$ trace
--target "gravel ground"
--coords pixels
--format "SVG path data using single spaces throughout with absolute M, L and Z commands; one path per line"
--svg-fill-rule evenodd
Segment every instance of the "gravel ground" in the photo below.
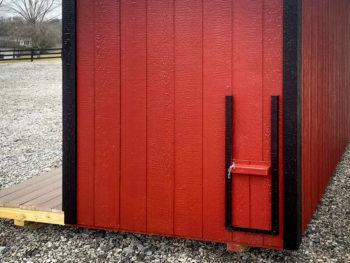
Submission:
M 0 64 L 0 174 L 0 188 L 15 184 L 37 175 L 50 168 L 61 165 L 61 74 L 60 63 L 56 62 L 30 63 L 22 63 Z
M 301 247 L 297 252 L 290 252 L 253 248 L 243 253 L 227 252 L 223 244 L 153 236 L 113 232 L 109 231 L 55 226 L 49 225 L 37 230 L 31 230 L 15 227 L 10 220 L 0 220 L 0 262 L 165 262 L 235 262 L 239 261 L 252 262 L 350 262 L 350 147 L 349 145 L 305 233 Z M 14 184 L 53 168 L 61 165 L 61 62 L 50 62 L 21 63 L 11 64 L 0 64 L 0 189 Z

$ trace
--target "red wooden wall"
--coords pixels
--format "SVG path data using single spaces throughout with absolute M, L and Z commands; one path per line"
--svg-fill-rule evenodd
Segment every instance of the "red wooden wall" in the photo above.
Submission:
M 234 159 L 270 161 L 270 95 L 282 95 L 282 0 L 119 0 L 77 0 L 77 87 L 78 105 L 78 225 L 194 238 L 272 247 L 282 247 L 282 148 L 280 153 L 280 235 L 276 237 L 226 231 L 224 225 L 225 95 L 234 95 Z M 233 224 L 248 227 L 270 229 L 270 177 L 235 175 L 233 179 Z
M 350 81 L 350 50 L 349 46 L 350 36 L 349 26 L 350 2 L 346 0 L 303 0 L 303 28 L 302 48 L 303 56 L 302 63 L 303 67 L 302 74 L 302 216 L 303 229 L 304 231 L 344 150 L 350 138 L 350 91 L 349 87 Z

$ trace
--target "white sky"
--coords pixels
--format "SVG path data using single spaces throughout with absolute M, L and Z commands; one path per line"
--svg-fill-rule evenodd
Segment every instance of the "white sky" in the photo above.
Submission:
M 62 7 L 57 8 L 54 12 L 52 12 L 51 16 L 59 18 L 63 17 L 62 16 Z M 61 1 L 60 2 L 61 4 Z

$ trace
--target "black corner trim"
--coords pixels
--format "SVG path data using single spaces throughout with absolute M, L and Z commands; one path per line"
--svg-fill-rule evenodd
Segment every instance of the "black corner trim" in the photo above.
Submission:
M 233 127 L 233 97 L 229 95 L 225 97 L 225 172 L 225 226 L 226 228 L 231 226 L 232 222 L 232 180 L 228 178 L 228 171 L 231 165 L 232 161 L 232 149 L 233 143 L 232 145 Z
M 63 67 L 63 147 L 63 168 L 62 172 L 63 182 L 63 198 L 62 203 L 65 216 L 65 224 L 77 224 L 77 180 L 76 176 L 77 170 L 77 135 L 77 129 L 76 88 L 76 5 L 75 0 L 63 0 L 62 5 L 62 37 L 63 47 L 62 51 Z
M 233 130 L 233 96 L 227 95 L 225 101 L 225 228 L 230 231 L 238 231 L 243 232 L 264 234 L 273 235 L 279 235 L 279 96 L 271 96 L 271 230 L 241 227 L 232 225 L 232 177 L 229 172 L 232 161 L 232 148 L 233 144 L 232 140 Z
M 271 96 L 271 156 L 271 230 L 273 234 L 277 235 L 279 232 L 279 96 Z
M 302 4 L 301 0 L 284 0 L 283 17 L 283 248 L 289 250 L 296 250 L 300 246 L 302 233 L 301 226 L 301 153 L 301 55 Z

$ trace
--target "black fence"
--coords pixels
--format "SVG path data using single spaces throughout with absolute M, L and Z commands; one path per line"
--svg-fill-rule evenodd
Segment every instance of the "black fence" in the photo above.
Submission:
M 0 62 L 3 61 L 11 61 L 28 60 L 33 62 L 34 60 L 43 59 L 55 59 L 62 58 L 62 49 L 60 48 L 51 48 L 47 49 L 12 49 L 0 50 Z

